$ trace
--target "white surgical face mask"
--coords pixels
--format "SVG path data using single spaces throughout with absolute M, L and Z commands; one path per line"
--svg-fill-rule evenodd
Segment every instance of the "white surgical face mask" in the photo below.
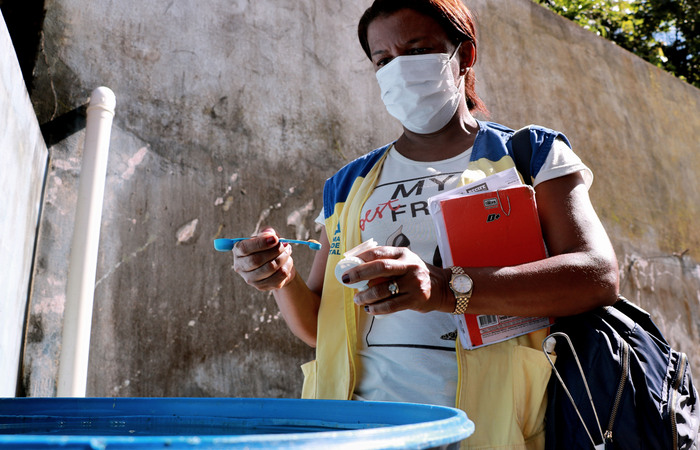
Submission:
M 452 60 L 457 52 L 459 45 L 452 55 L 440 53 L 398 56 L 376 72 L 382 98 L 389 113 L 401 122 L 406 129 L 419 134 L 433 133 L 443 128 L 455 114 L 462 96 L 462 83 L 465 77 L 460 77 L 460 82 L 456 86 L 451 65 Z

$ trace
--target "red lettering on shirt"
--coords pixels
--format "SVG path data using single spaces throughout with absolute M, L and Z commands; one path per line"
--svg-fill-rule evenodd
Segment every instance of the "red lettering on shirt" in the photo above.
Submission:
M 364 218 L 360 218 L 360 228 L 364 232 L 366 223 L 374 221 L 377 218 L 383 218 L 383 214 L 387 207 L 392 211 L 397 211 L 400 207 L 398 203 L 398 199 L 393 199 L 389 201 L 378 205 L 374 209 L 370 208 L 364 214 Z

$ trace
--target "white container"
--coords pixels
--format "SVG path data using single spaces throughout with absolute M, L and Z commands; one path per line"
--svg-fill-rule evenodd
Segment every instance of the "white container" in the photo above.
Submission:
M 342 278 L 344 273 L 353 268 L 366 262 L 355 255 L 357 255 L 362 253 L 367 250 L 374 248 L 378 246 L 374 239 L 370 239 L 344 253 L 344 258 L 336 265 L 335 272 L 335 276 L 340 283 L 347 287 L 363 291 L 367 289 L 369 281 L 368 280 L 364 280 L 354 283 L 343 283 Z

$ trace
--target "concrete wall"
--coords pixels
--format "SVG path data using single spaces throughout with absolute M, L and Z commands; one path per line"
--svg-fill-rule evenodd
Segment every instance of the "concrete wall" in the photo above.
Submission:
M 0 13 L 0 113 L 0 192 L 2 196 L 0 203 L 0 397 L 14 397 L 16 392 L 32 263 L 44 176 L 48 154 L 34 113 L 5 23 Z
M 102 84 L 114 90 L 118 103 L 112 138 L 100 248 L 87 395 L 152 396 L 299 396 L 302 376 L 297 366 L 313 357 L 313 352 L 295 340 L 285 327 L 270 295 L 252 292 L 232 271 L 230 255 L 213 252 L 212 238 L 250 235 L 264 223 L 274 226 L 287 236 L 304 238 L 318 235 L 312 219 L 320 212 L 322 181 L 347 161 L 398 136 L 399 126 L 384 110 L 372 71 L 356 40 L 356 22 L 371 0 L 348 2 L 305 0 L 282 2 L 273 0 L 151 1 L 92 2 L 84 0 L 48 1 L 42 52 L 38 58 L 32 99 L 41 123 L 59 119 L 83 104 L 93 88 Z M 495 120 L 516 127 L 535 122 L 563 130 L 597 175 L 591 194 L 618 251 L 625 294 L 651 311 L 676 346 L 690 353 L 699 374 L 700 354 L 696 345 L 700 312 L 700 235 L 690 220 L 698 217 L 698 159 L 700 91 L 527 0 L 469 0 L 480 22 L 479 89 Z M 23 382 L 29 396 L 54 394 L 66 271 L 83 134 L 80 130 L 53 145 L 36 267 Z M 302 246 L 293 250 L 296 263 L 306 273 L 313 255 Z

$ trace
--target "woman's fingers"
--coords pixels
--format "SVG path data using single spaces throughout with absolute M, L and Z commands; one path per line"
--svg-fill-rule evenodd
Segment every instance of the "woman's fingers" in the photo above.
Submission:
M 347 271 L 343 276 L 343 283 L 351 284 L 364 280 L 369 280 L 369 286 L 366 290 L 357 292 L 354 298 L 355 303 L 362 307 L 371 314 L 386 314 L 408 309 L 424 312 L 432 311 L 438 308 L 439 300 L 431 302 L 431 296 L 434 291 L 432 286 L 431 269 L 414 253 L 410 249 L 403 247 L 382 246 L 367 250 L 357 256 L 366 262 Z
M 234 264 L 234 270 L 250 285 L 260 290 L 268 290 L 277 289 L 283 286 L 295 276 L 294 264 L 291 255 L 292 250 L 290 244 L 281 244 L 273 229 L 266 229 L 257 236 L 237 243 L 233 248 Z
M 279 257 L 250 273 L 251 282 L 247 280 L 248 284 L 254 285 L 257 289 L 265 291 L 278 289 L 284 286 L 293 279 L 296 273 L 291 255 L 291 246 L 285 243 L 285 250 Z
M 284 248 L 282 245 L 276 245 L 273 247 L 259 250 L 251 253 L 246 250 L 239 250 L 234 246 L 234 267 L 237 272 L 252 272 L 273 261 L 283 254 Z M 243 241 L 236 244 L 238 246 L 249 241 Z
M 412 309 L 408 305 L 405 300 L 399 299 L 386 299 L 388 300 L 381 301 L 367 305 L 363 306 L 364 310 L 368 313 L 374 315 L 380 315 L 389 314 L 405 310 Z
M 369 287 L 364 291 L 358 291 L 354 299 L 355 303 L 365 308 L 371 314 L 385 314 L 407 309 L 427 312 L 434 309 L 430 302 L 432 291 L 430 269 L 417 255 L 406 248 L 390 247 L 379 247 L 363 253 L 359 257 L 367 262 L 350 270 L 345 274 L 351 283 L 361 280 L 369 280 Z
M 355 303 L 361 306 L 363 306 L 392 298 L 401 295 L 401 288 L 398 288 L 398 292 L 395 294 L 392 293 L 392 284 L 396 283 L 397 288 L 399 285 L 395 278 L 393 279 L 382 278 L 371 280 L 367 288 L 363 291 L 358 291 L 354 298 Z
M 378 247 L 359 254 L 358 257 L 366 263 L 349 270 L 344 274 L 343 282 L 350 284 L 363 280 L 371 280 L 379 278 L 386 278 L 394 276 L 399 276 L 406 272 L 405 262 L 401 259 L 406 252 L 410 252 L 409 249 L 396 247 Z
M 233 250 L 234 257 L 242 257 L 251 255 L 265 250 L 272 249 L 278 243 L 279 239 L 273 229 L 265 229 L 258 235 L 245 240 L 240 241 L 235 244 Z

